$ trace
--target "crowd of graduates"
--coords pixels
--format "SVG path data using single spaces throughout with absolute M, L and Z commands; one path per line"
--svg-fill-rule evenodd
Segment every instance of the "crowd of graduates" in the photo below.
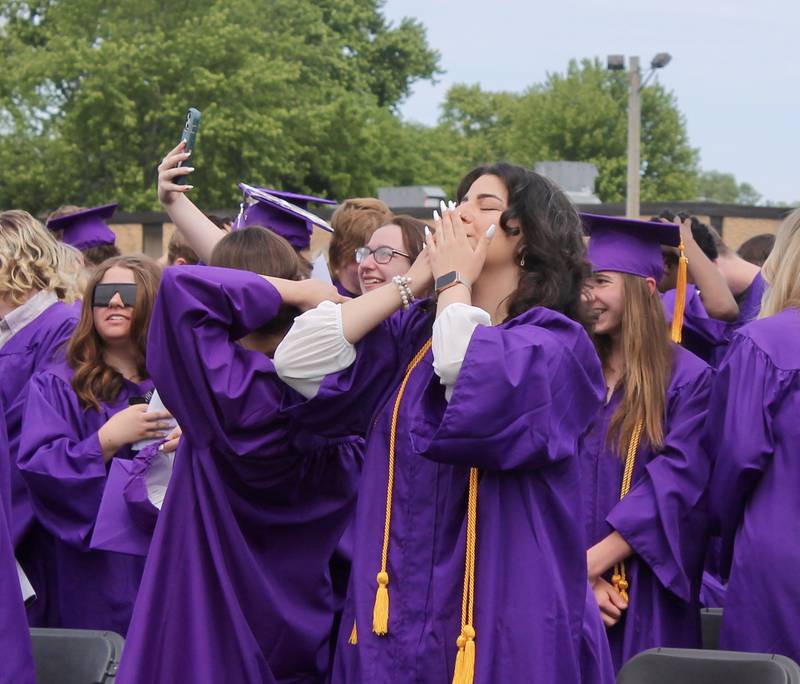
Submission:
M 41 222 L 20 208 L 0 212 L 0 651 L 0 682 L 34 682 L 29 626 L 113 630 L 126 638 L 118 679 L 121 684 L 248 682 L 284 684 L 418 682 L 466 684 L 533 682 L 610 684 L 628 659 L 653 646 L 700 648 L 700 607 L 724 607 L 721 648 L 779 654 L 800 660 L 800 593 L 791 575 L 800 558 L 800 467 L 792 456 L 800 440 L 800 210 L 788 214 L 772 242 L 761 236 L 739 254 L 698 218 L 668 212 L 647 221 L 580 213 L 557 185 L 531 170 L 501 162 L 472 169 L 427 221 L 395 215 L 376 198 L 342 200 L 328 223 L 307 210 L 318 198 L 245 185 L 241 212 L 230 221 L 206 215 L 192 203 L 183 143 L 166 154 L 159 167 L 158 197 L 176 229 L 162 264 L 142 255 L 120 255 L 107 223 L 116 207 L 63 207 Z M 318 229 L 333 231 L 324 252 L 311 254 L 311 235 Z

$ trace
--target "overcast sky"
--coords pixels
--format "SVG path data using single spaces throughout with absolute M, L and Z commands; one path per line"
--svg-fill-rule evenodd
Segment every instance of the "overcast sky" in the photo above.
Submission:
M 440 51 L 444 74 L 436 85 L 419 84 L 401 110 L 407 119 L 434 124 L 446 91 L 452 83 L 480 83 L 484 89 L 518 91 L 544 79 L 547 72 L 564 72 L 570 58 L 601 57 L 615 53 L 640 56 L 645 66 L 656 52 L 670 52 L 674 60 L 656 76 L 666 88 L 674 92 L 687 121 L 691 144 L 701 150 L 701 168 L 734 173 L 738 180 L 750 182 L 766 199 L 791 202 L 800 200 L 800 0 L 605 0 L 513 0 L 386 0 L 384 11 L 392 21 L 407 16 L 418 18 L 427 28 L 429 43 Z

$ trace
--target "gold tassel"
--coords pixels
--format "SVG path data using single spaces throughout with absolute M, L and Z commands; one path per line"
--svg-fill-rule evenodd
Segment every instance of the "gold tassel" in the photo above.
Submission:
M 377 635 L 383 636 L 388 633 L 388 620 L 389 606 L 388 583 L 388 574 L 385 572 L 379 572 L 377 576 L 378 587 L 377 589 L 373 612 L 373 632 Z
M 614 573 L 612 577 L 612 584 L 626 603 L 628 603 L 629 599 L 627 591 L 629 584 L 626 578 L 625 568 L 623 563 L 618 563 L 615 567 Z
M 680 255 L 678 267 L 675 302 L 671 327 L 671 337 L 672 341 L 679 344 L 682 340 L 682 330 L 684 319 L 686 300 L 686 295 L 688 276 L 688 260 L 684 252 L 684 247 L 682 239 L 679 248 Z
M 464 652 L 462 682 L 464 684 L 473 684 L 475 672 L 475 651 L 476 647 L 475 642 L 475 632 L 471 625 L 465 625 L 464 630 L 466 641 Z
M 464 660 L 466 640 L 462 633 L 457 640 L 457 645 L 458 649 L 455 664 L 453 680 L 453 684 L 463 684 L 464 668 Z
M 348 645 L 358 645 L 358 636 L 356 622 L 354 619 L 350 635 L 348 641 Z

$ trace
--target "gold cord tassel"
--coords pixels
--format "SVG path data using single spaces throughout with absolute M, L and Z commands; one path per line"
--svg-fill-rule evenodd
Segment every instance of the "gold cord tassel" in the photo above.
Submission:
M 432 340 L 429 339 L 417 353 L 408 365 L 394 404 L 390 428 L 388 466 L 388 477 L 384 533 L 381 560 L 381 568 L 377 575 L 377 585 L 376 596 L 373 611 L 373 632 L 377 635 L 382 636 L 388 634 L 389 600 L 389 595 L 388 591 L 389 577 L 387 569 L 391 519 L 395 456 L 397 426 L 401 401 L 411 374 L 415 368 L 421 361 L 430 348 Z
M 453 680 L 453 684 L 472 684 L 474 680 L 476 653 L 474 622 L 474 594 L 475 582 L 477 510 L 478 478 L 478 468 L 471 468 L 469 477 L 466 540 L 464 587 L 462 595 L 462 629 L 457 641 L 458 650 L 456 660 Z
M 356 622 L 354 619 L 350 635 L 348 641 L 348 645 L 358 645 L 358 636 Z
M 630 490 L 636 457 L 644 425 L 643 420 L 640 420 L 637 424 L 631 437 L 627 452 L 620 490 L 620 501 L 624 498 Z M 629 583 L 627 579 L 625 566 L 623 562 L 620 562 L 615 565 L 612 577 L 612 584 L 624 600 L 628 603 L 628 595 Z M 676 301 L 676 312 L 677 310 L 677 299 Z
M 373 612 L 373 632 L 378 635 L 384 635 L 388 633 L 388 616 L 389 606 L 388 583 L 388 574 L 382 571 L 378 573 L 377 578 L 378 587 L 377 589 Z
M 679 259 L 677 276 L 676 293 L 673 315 L 671 326 L 671 337 L 672 341 L 679 344 L 682 340 L 682 330 L 683 326 L 686 302 L 686 295 L 688 276 L 688 259 L 685 255 L 683 241 L 681 240 L 679 248 L 680 255 Z

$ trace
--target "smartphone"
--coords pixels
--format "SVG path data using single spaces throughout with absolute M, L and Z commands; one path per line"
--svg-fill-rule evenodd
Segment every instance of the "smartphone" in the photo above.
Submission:
M 185 123 L 180 140 L 186 142 L 184 152 L 192 152 L 194 149 L 201 118 L 201 112 L 195 108 L 190 107 L 187 112 Z M 184 184 L 188 181 L 186 176 L 180 176 L 174 180 L 176 184 Z M 192 165 L 192 159 L 190 158 L 184 162 L 180 162 L 177 166 Z

